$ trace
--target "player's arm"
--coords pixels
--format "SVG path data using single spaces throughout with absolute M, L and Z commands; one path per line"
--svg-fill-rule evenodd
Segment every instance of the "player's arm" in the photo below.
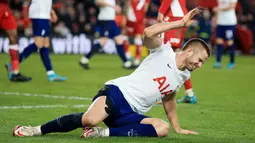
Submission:
M 176 97 L 175 99 L 176 94 L 175 92 L 170 95 L 166 96 L 162 99 L 162 103 L 166 113 L 166 115 L 171 124 L 173 128 L 176 132 L 179 130 L 180 130 L 180 126 L 178 122 L 178 119 L 176 111 Z
M 169 11 L 171 3 L 172 3 L 172 0 L 163 0 L 160 6 L 157 19 L 159 22 L 163 22 L 164 15 Z
M 182 129 L 179 124 L 176 110 L 176 97 L 175 99 L 176 94 L 175 92 L 171 94 L 166 96 L 162 99 L 162 103 L 164 107 L 166 114 L 167 117 L 171 124 L 173 128 L 176 133 L 185 134 L 199 134 L 193 131 Z
M 146 28 L 144 31 L 143 36 L 144 45 L 149 49 L 154 49 L 160 47 L 162 43 L 162 40 L 158 35 L 162 33 L 172 29 L 176 29 L 184 27 L 186 27 L 192 24 L 193 22 L 192 18 L 201 11 L 197 8 L 195 8 L 185 15 L 182 20 L 174 21 L 172 22 L 158 23 Z

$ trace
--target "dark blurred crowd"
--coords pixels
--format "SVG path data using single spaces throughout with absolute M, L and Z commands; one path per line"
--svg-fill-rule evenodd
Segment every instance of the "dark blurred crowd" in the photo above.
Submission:
M 95 5 L 93 0 L 53 0 L 53 7 L 59 19 L 57 23 L 53 24 L 52 27 L 53 34 L 61 35 L 85 33 L 87 35 L 91 35 L 92 37 L 96 28 L 98 9 Z M 19 34 L 27 36 L 31 36 L 32 33 L 31 28 L 31 23 L 28 17 L 28 7 L 29 5 L 28 0 L 10 0 L 10 7 L 11 7 L 16 18 L 17 18 Z M 158 9 L 160 4 L 160 0 L 151 0 L 151 4 L 149 10 L 147 14 L 148 18 L 154 18 L 154 20 L 156 20 Z M 121 5 L 123 4 L 124 0 L 117 0 L 117 2 Z
M 59 18 L 58 22 L 52 25 L 52 30 L 54 35 L 63 36 L 70 34 L 76 35 L 77 34 L 83 33 L 89 36 L 94 36 L 96 29 L 98 9 L 95 5 L 93 0 L 53 0 L 55 10 Z M 217 4 L 216 0 L 204 1 L 206 0 L 187 0 L 188 6 L 188 10 L 199 5 L 207 8 L 203 14 L 203 16 L 199 19 L 197 24 L 188 29 L 186 36 L 188 38 L 195 36 L 196 37 L 200 37 L 213 43 L 214 39 L 215 20 L 215 16 L 213 13 L 213 9 Z M 250 37 L 253 40 L 250 42 L 254 43 L 255 39 L 255 20 L 255 0 L 239 0 L 236 10 L 238 19 L 237 34 L 241 35 L 240 40 L 245 35 Z M 27 0 L 10 0 L 10 5 L 16 18 L 17 18 L 19 35 L 32 36 L 31 23 L 28 17 L 28 8 L 29 4 Z M 160 0 L 151 0 L 151 1 L 147 15 L 146 24 L 150 25 L 157 22 L 156 18 L 158 13 L 158 9 L 160 5 Z M 126 0 L 117 0 L 117 3 L 121 4 Z M 242 41 L 237 41 L 240 45 Z

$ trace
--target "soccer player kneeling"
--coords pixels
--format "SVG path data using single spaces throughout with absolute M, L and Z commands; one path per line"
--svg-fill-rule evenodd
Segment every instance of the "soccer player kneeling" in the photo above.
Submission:
M 190 39 L 184 46 L 181 52 L 176 53 L 168 46 L 162 44 L 162 39 L 157 35 L 168 30 L 189 26 L 192 22 L 193 17 L 201 11 L 197 7 L 185 15 L 182 20 L 168 23 L 159 23 L 149 27 L 144 30 L 143 39 L 144 44 L 150 51 L 149 56 L 145 58 L 139 67 L 130 75 L 111 80 L 105 83 L 105 87 L 100 90 L 93 100 L 93 102 L 85 113 L 81 113 L 71 114 L 63 116 L 39 126 L 32 127 L 28 126 L 16 126 L 13 131 L 13 136 L 34 136 L 57 132 L 68 132 L 78 128 L 85 128 L 81 136 L 85 138 L 105 137 L 114 136 L 131 136 L 160 137 L 167 136 L 169 131 L 169 124 L 164 120 L 157 118 L 152 118 L 144 115 L 144 113 L 150 110 L 155 103 L 157 101 L 162 99 L 162 101 L 167 117 L 171 124 L 175 132 L 182 134 L 197 134 L 196 132 L 183 129 L 179 125 L 176 112 L 176 101 L 175 96 L 178 89 L 190 76 L 190 72 L 201 67 L 210 55 L 210 48 L 202 39 Z M 96 127 L 100 122 L 104 122 L 108 128 Z

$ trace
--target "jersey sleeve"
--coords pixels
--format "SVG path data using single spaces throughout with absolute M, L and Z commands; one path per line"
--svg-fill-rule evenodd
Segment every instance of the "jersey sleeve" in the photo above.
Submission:
M 159 11 L 161 13 L 165 15 L 168 11 L 170 8 L 170 6 L 172 2 L 172 0 L 163 0 L 160 6 Z

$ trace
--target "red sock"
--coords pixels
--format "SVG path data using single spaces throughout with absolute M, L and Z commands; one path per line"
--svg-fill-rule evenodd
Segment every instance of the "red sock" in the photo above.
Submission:
M 188 80 L 184 82 L 184 86 L 185 90 L 192 89 L 192 86 L 191 79 L 188 79 Z
M 18 71 L 19 69 L 19 56 L 18 45 L 10 45 L 9 49 L 9 53 L 11 60 L 12 70 L 14 71 Z
M 136 54 L 135 59 L 140 60 L 142 51 L 142 46 L 138 45 L 136 45 Z
M 129 48 L 129 43 L 126 39 L 123 44 L 124 50 L 125 48 L 125 53 L 127 53 Z

